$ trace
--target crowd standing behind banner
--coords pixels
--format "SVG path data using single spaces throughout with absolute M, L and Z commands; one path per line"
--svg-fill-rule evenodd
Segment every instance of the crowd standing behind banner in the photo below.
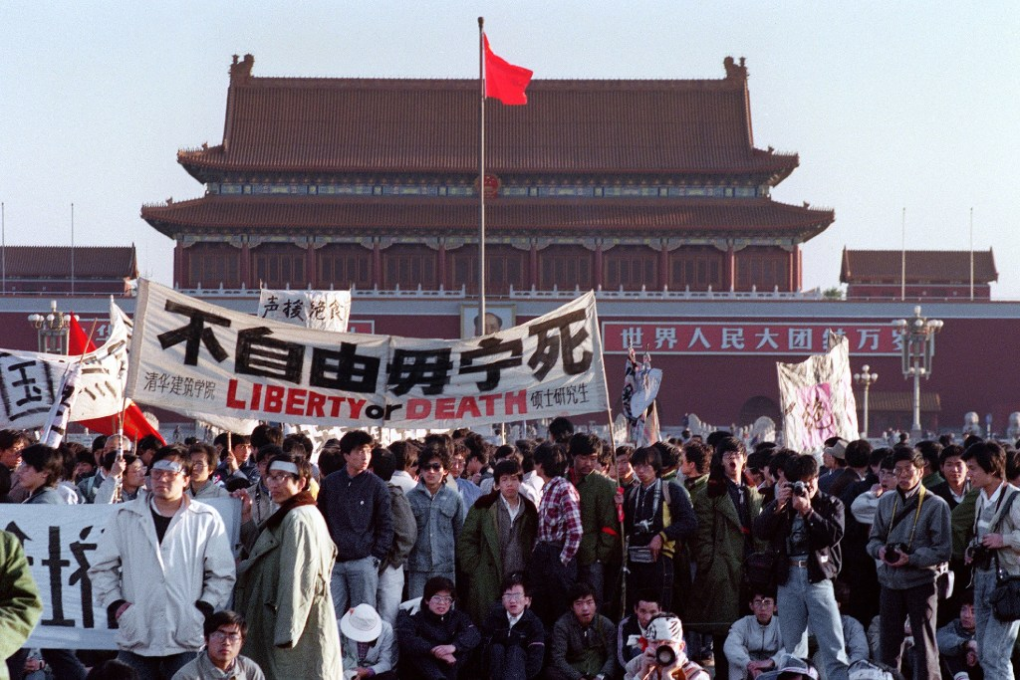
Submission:
M 1020 576 L 1020 462 L 1013 446 L 971 436 L 960 446 L 946 438 L 873 450 L 867 441 L 827 440 L 821 470 L 815 457 L 763 443 L 751 451 L 727 432 L 618 450 L 560 417 L 550 424 L 548 439 L 495 447 L 467 429 L 378 447 L 370 434 L 356 429 L 324 445 L 313 467 L 309 439 L 268 426 L 181 446 L 98 437 L 90 451 L 71 442 L 51 449 L 20 430 L 0 430 L 0 500 L 34 506 L 30 515 L 11 505 L 0 528 L 0 677 L 65 678 L 390 678 L 707 678 L 706 665 L 720 678 L 861 678 L 910 676 L 927 679 L 1010 678 L 1019 622 L 1011 618 L 1007 576 Z M 69 503 L 96 520 L 95 531 L 66 539 L 58 529 L 46 538 L 24 530 Z M 222 515 L 223 503 L 239 507 L 237 525 Z M 117 651 L 101 650 L 104 630 L 113 635 Z M 43 645 L 23 646 L 32 629 Z

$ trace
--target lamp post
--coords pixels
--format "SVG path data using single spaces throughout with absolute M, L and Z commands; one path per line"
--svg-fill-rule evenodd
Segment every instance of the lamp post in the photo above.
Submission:
M 935 334 L 943 328 L 943 320 L 925 318 L 921 314 L 921 307 L 917 305 L 914 309 L 914 317 L 908 320 L 901 319 L 891 322 L 895 331 L 900 337 L 902 346 L 902 372 L 905 379 L 913 378 L 913 409 L 912 438 L 917 436 L 921 433 L 920 412 L 920 378 L 930 379 L 935 342 Z
M 864 419 L 863 430 L 863 438 L 868 439 L 869 423 L 869 391 L 872 384 L 876 383 L 879 377 L 877 373 L 871 373 L 869 364 L 862 365 L 862 372 L 853 375 L 853 378 L 856 383 L 863 386 L 864 390 L 864 398 L 863 415 Z
M 45 315 L 36 313 L 28 316 L 28 320 L 38 332 L 38 351 L 46 353 L 67 354 L 67 341 L 71 315 L 58 311 L 56 301 L 51 301 L 51 311 Z

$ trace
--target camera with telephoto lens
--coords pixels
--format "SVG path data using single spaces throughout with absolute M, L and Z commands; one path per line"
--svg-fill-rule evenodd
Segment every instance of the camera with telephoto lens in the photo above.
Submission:
M 993 556 L 993 551 L 982 543 L 980 538 L 974 538 L 966 549 L 965 555 L 970 561 L 974 568 L 984 570 L 990 569 Z
M 791 489 L 791 493 L 795 496 L 802 497 L 806 497 L 808 494 L 806 484 L 802 481 L 795 481 L 797 482 L 788 483 L 788 487 Z
M 655 652 L 655 657 L 657 665 L 661 667 L 667 667 L 672 666 L 676 661 L 677 657 L 673 648 L 668 645 L 660 645 Z
M 900 560 L 902 554 L 909 554 L 907 546 L 902 543 L 893 543 L 885 545 L 885 562 L 896 562 Z

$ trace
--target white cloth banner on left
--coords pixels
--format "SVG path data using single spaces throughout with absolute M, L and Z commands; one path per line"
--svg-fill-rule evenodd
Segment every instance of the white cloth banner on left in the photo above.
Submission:
M 788 448 L 804 453 L 822 451 L 826 439 L 836 436 L 852 441 L 859 437 L 856 403 L 852 387 L 847 338 L 829 332 L 828 338 L 829 351 L 825 354 L 813 355 L 803 362 L 795 364 L 777 363 L 777 367 L 783 417 L 785 443 Z
M 113 315 L 110 336 L 104 345 L 91 352 L 78 356 L 7 350 L 0 350 L 0 427 L 12 427 L 20 429 L 32 429 L 44 427 L 55 402 L 59 402 L 61 382 L 69 364 L 81 362 L 81 374 L 76 378 L 71 421 L 101 418 L 120 412 L 123 407 L 123 379 L 126 374 L 128 359 L 128 330 L 121 316 Z
M 88 572 L 91 554 L 96 550 L 98 538 L 118 505 L 43 505 L 9 504 L 4 507 L 0 528 L 15 534 L 22 543 L 43 602 L 43 615 L 26 643 L 29 648 L 64 649 L 117 649 L 114 639 L 114 630 L 107 626 L 107 614 L 98 602 L 93 601 L 91 581 Z M 240 501 L 232 498 L 219 498 L 201 501 L 215 508 L 221 515 L 232 546 L 238 546 L 241 517 Z
M 260 297 L 257 316 L 264 319 L 297 325 L 313 329 L 347 333 L 351 307 L 351 291 L 313 290 L 276 290 L 263 288 L 260 292 Z

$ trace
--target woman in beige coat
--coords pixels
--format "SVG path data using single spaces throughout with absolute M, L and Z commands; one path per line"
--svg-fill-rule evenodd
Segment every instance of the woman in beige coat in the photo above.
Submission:
M 243 614 L 250 627 L 241 652 L 258 663 L 269 680 L 331 680 L 342 677 L 342 660 L 339 635 L 330 589 L 330 581 L 336 550 L 324 520 L 307 488 L 311 473 L 310 464 L 302 458 L 285 454 L 272 457 L 267 469 L 266 485 L 278 510 L 265 521 L 249 553 L 239 566 L 235 597 L 236 609 Z

